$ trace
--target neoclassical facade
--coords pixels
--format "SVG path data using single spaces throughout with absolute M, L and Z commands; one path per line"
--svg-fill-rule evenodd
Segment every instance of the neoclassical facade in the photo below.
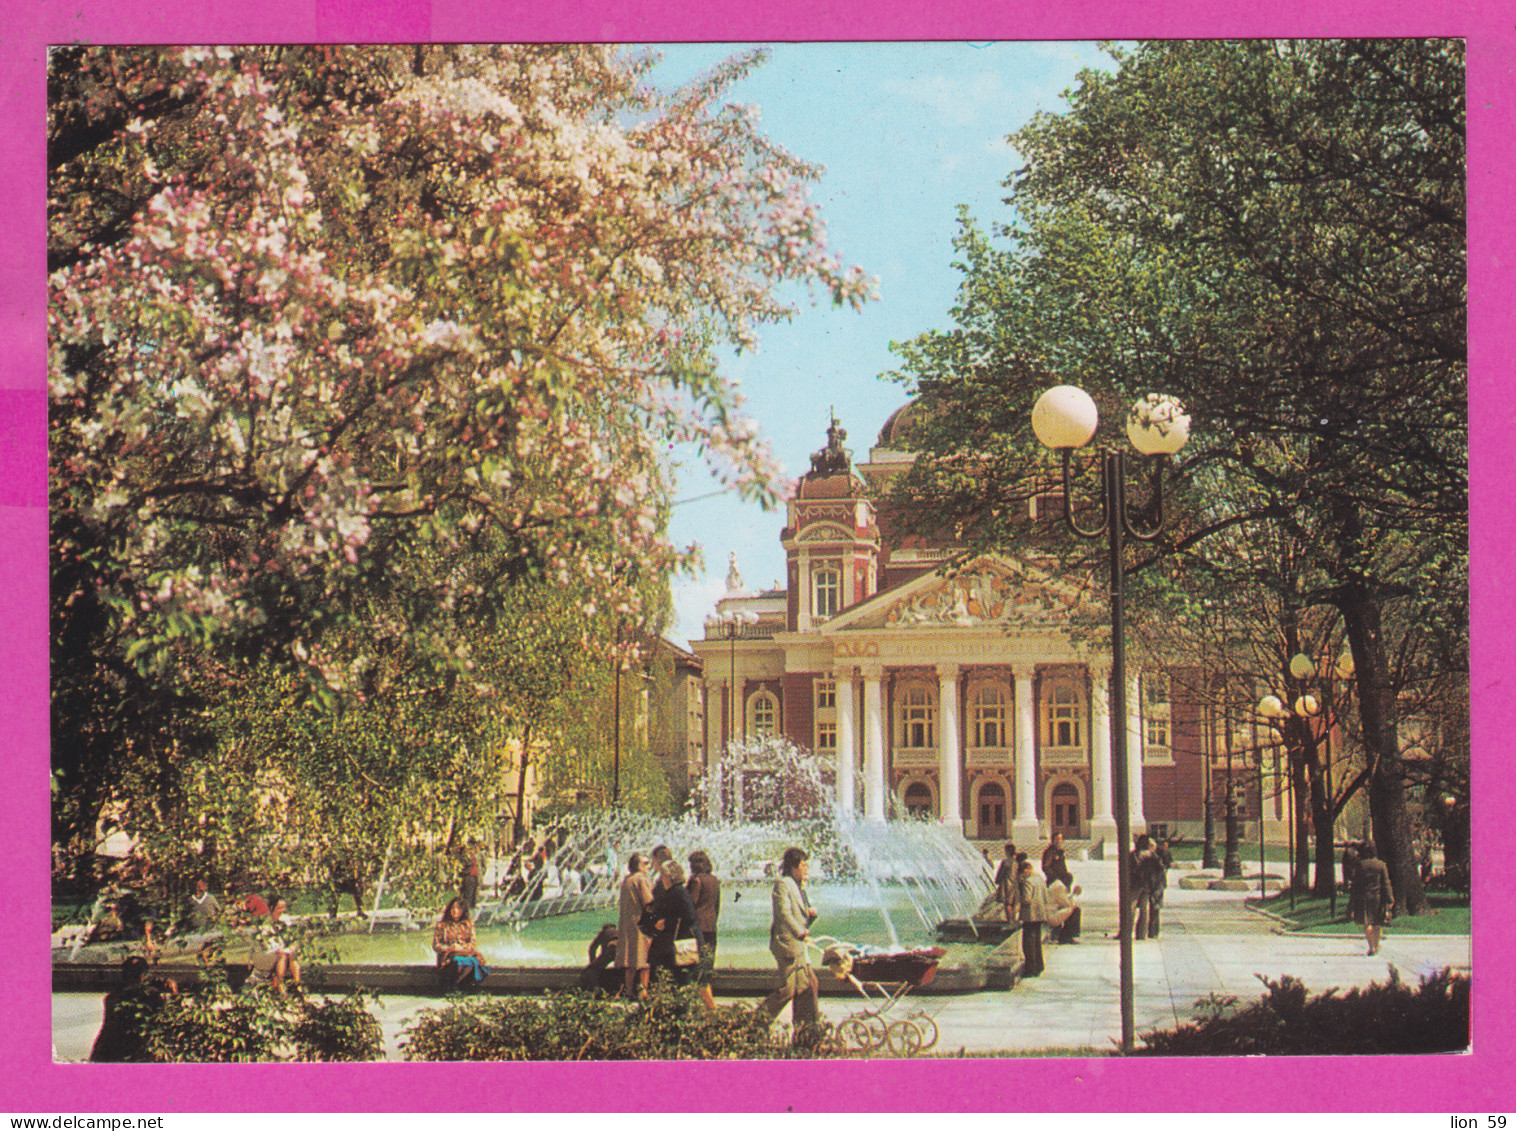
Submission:
M 1032 844 L 1060 831 L 1072 842 L 1113 840 L 1116 828 L 1111 777 L 1111 666 L 1099 579 L 1060 577 L 1056 562 L 1035 553 L 1038 516 L 1031 511 L 1026 553 L 983 556 L 945 571 L 952 549 L 893 536 L 874 504 L 912 457 L 901 442 L 911 405 L 887 422 L 867 462 L 854 469 L 836 420 L 790 502 L 783 542 L 787 557 L 786 586 L 750 593 L 733 564 L 705 638 L 691 645 L 702 661 L 706 685 L 706 751 L 714 755 L 732 738 L 779 733 L 834 764 L 838 797 L 868 819 L 909 813 L 957 825 L 970 839 Z M 1207 792 L 1206 761 L 1217 752 L 1203 741 L 1199 710 L 1173 695 L 1170 673 L 1153 663 L 1147 671 L 1130 666 L 1126 699 L 1132 828 L 1158 827 L 1172 834 L 1199 831 Z

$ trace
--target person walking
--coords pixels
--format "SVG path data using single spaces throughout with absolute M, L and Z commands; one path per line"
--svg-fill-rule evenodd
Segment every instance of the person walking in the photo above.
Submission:
M 1343 881 L 1349 894 L 1346 916 L 1349 921 L 1361 922 L 1361 907 L 1360 896 L 1362 889 L 1357 879 L 1357 872 L 1360 860 L 1360 845 L 1350 841 L 1343 849 L 1341 864 Z
M 819 1018 L 818 981 L 809 963 L 806 940 L 817 913 L 810 905 L 805 889 L 809 874 L 808 856 L 802 848 L 790 847 L 783 854 L 780 876 L 773 883 L 770 951 L 777 962 L 779 985 L 761 1004 L 759 1008 L 775 1019 L 789 1002 L 794 1001 L 793 1018 L 797 1031 L 804 1024 L 814 1024 Z
M 1378 858 L 1373 842 L 1364 842 L 1360 847 L 1360 859 L 1356 868 L 1353 900 L 1356 908 L 1357 920 L 1363 927 L 1370 957 L 1378 953 L 1383 927 L 1388 923 L 1395 901 L 1387 866 Z
M 652 885 L 648 875 L 649 860 L 640 853 L 633 853 L 628 861 L 628 873 L 621 886 L 619 895 L 617 945 L 615 965 L 624 970 L 625 992 L 628 997 L 635 996 L 639 986 L 645 991 L 648 985 L 650 973 L 648 954 L 650 939 L 640 931 L 639 925 L 643 912 L 653 899 Z
M 712 984 L 717 942 L 717 924 L 720 910 L 721 888 L 719 879 L 714 875 L 713 865 L 706 851 L 697 850 L 689 856 L 690 874 L 688 886 L 703 941 L 700 950 L 700 965 L 698 979 L 700 997 L 708 1009 L 715 1009 Z
M 1045 881 L 1030 860 L 1023 859 L 1019 865 L 1018 887 L 1019 891 L 1019 916 L 1022 931 L 1023 977 L 1038 977 L 1044 970 L 1042 936 L 1044 925 L 1050 915 Z

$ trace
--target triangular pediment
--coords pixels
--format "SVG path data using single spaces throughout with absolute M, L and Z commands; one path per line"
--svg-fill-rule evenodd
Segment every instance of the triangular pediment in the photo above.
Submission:
M 823 632 L 869 629 L 944 629 L 989 626 L 1038 628 L 1068 627 L 1076 607 L 1089 612 L 1096 599 L 1087 576 L 1068 581 L 1039 566 L 996 555 L 982 555 L 949 575 L 931 573 L 878 595 L 826 623 Z

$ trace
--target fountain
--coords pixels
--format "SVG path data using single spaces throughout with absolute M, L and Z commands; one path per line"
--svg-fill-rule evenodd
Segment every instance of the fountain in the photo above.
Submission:
M 618 809 L 583 810 L 564 817 L 541 835 L 556 851 L 534 871 L 517 860 L 491 862 L 484 875 L 484 897 L 476 911 L 480 948 L 487 962 L 502 966 L 579 965 L 600 925 L 615 918 L 614 902 L 630 855 L 664 843 L 681 863 L 697 848 L 711 856 L 723 885 L 719 965 L 766 968 L 771 882 L 786 847 L 802 846 L 811 857 L 810 897 L 820 914 L 817 930 L 831 936 L 888 948 L 931 945 L 939 925 L 947 919 L 969 920 L 988 892 L 991 874 L 983 856 L 955 830 L 923 820 L 863 821 L 840 811 L 821 761 L 782 738 L 763 737 L 735 744 L 702 780 L 688 812 L 679 818 L 656 817 Z M 339 945 L 344 962 L 418 962 L 429 958 L 429 935 L 391 934 L 344 937 Z
M 801 846 L 811 857 L 810 899 L 819 912 L 816 933 L 852 942 L 899 949 L 933 945 L 944 920 L 969 920 L 990 889 L 990 870 L 982 855 L 956 831 L 932 822 L 908 819 L 885 822 L 860 820 L 838 808 L 825 765 L 782 738 L 761 738 L 734 745 L 703 779 L 688 812 L 678 817 L 657 817 L 616 808 L 577 810 L 538 830 L 537 845 L 552 840 L 552 855 L 534 862 L 530 855 L 488 861 L 475 914 L 480 953 L 511 987 L 571 983 L 601 925 L 616 918 L 615 903 L 630 855 L 664 843 L 681 863 L 697 848 L 711 856 L 723 887 L 717 969 L 766 979 L 772 963 L 768 950 L 772 879 L 786 847 Z M 384 882 L 376 893 L 381 901 L 366 922 L 343 916 L 342 930 L 330 939 L 343 979 L 378 986 L 393 972 L 388 988 L 415 986 L 418 969 L 432 965 L 430 928 L 439 914 L 433 900 L 420 907 L 407 898 L 403 883 Z M 979 965 L 983 947 L 950 947 L 947 964 Z M 54 964 L 113 962 L 120 957 L 73 954 L 58 948 Z M 201 940 L 183 939 L 165 948 L 168 957 Z

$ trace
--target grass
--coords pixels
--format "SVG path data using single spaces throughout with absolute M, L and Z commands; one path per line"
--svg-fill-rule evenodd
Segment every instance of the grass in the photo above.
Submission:
M 1290 920 L 1296 930 L 1319 934 L 1357 935 L 1363 928 L 1347 919 L 1348 896 L 1339 892 L 1334 919 L 1329 899 L 1297 892 L 1292 909 L 1290 895 L 1286 892 L 1273 894 L 1261 901 L 1249 900 L 1249 904 Z M 1438 934 L 1465 935 L 1470 933 L 1470 902 L 1467 893 L 1434 891 L 1427 893 L 1429 909 L 1418 916 L 1397 916 L 1387 929 L 1387 934 L 1415 935 Z

